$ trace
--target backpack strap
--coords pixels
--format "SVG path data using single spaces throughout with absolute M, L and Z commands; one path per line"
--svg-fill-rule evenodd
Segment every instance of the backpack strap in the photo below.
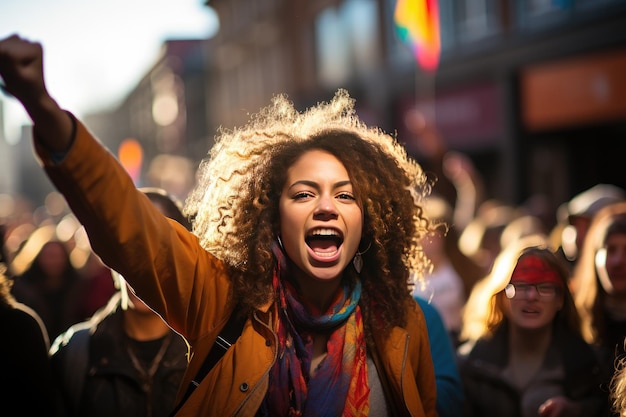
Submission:
M 222 331 L 218 336 L 211 349 L 195 377 L 191 381 L 182 399 L 179 403 L 168 416 L 173 417 L 180 409 L 189 397 L 205 377 L 226 352 L 237 340 L 241 334 L 247 317 L 243 315 L 233 312 Z

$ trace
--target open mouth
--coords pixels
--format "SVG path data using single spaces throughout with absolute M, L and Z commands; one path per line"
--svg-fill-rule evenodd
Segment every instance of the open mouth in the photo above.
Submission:
M 322 257 L 332 257 L 338 252 L 339 248 L 343 242 L 343 238 L 340 232 L 335 229 L 327 228 L 315 228 L 308 233 L 305 239 L 306 243 L 317 256 Z
M 524 314 L 528 314 L 535 315 L 540 314 L 541 310 L 536 307 L 534 307 L 529 305 L 521 308 L 521 312 Z

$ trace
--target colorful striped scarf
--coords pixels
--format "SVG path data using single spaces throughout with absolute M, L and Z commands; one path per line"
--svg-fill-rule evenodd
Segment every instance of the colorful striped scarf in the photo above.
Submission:
M 327 312 L 318 311 L 304 302 L 293 285 L 286 276 L 286 264 L 283 253 L 275 250 L 279 265 L 273 279 L 274 288 L 279 296 L 280 314 L 277 333 L 279 342 L 277 360 L 270 373 L 270 381 L 268 393 L 263 408 L 268 415 L 275 416 L 331 417 L 342 416 L 365 416 L 369 414 L 369 386 L 367 376 L 366 346 L 364 337 L 362 315 L 358 304 L 361 292 L 360 280 L 352 290 L 347 286 L 341 287 Z M 322 360 L 312 377 L 309 372 L 312 358 L 313 332 L 331 332 L 327 345 L 327 356 Z

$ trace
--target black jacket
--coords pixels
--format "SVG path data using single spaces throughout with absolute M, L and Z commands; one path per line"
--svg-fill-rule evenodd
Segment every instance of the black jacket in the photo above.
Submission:
M 104 313 L 98 312 L 94 317 L 102 316 L 102 318 L 75 325 L 57 339 L 53 346 L 52 365 L 54 374 L 61 380 L 59 398 L 65 416 L 115 417 L 140 417 L 144 416 L 167 417 L 174 406 L 178 387 L 187 366 L 187 345 L 182 337 L 173 331 L 163 339 L 152 342 L 155 353 L 163 347 L 162 357 L 152 378 L 142 378 L 127 351 L 132 342 L 125 334 L 123 327 L 123 312 L 119 307 L 118 299 L 105 307 Z
M 517 417 L 522 415 L 520 399 L 517 389 L 501 376 L 502 370 L 507 366 L 508 356 L 508 326 L 504 322 L 490 340 L 479 340 L 467 354 L 467 346 L 460 346 L 459 351 L 459 367 L 465 391 L 466 405 L 465 417 Z M 584 407 L 583 417 L 604 416 L 607 399 L 606 392 L 602 392 L 600 368 L 596 352 L 580 337 L 563 327 L 556 327 L 549 351 L 560 355 L 565 374 L 562 382 L 564 392 L 567 397 L 582 403 Z

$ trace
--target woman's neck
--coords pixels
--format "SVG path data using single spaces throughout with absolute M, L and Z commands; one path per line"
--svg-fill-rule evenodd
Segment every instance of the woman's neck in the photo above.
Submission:
M 146 341 L 158 339 L 166 335 L 170 330 L 167 324 L 156 313 L 140 312 L 129 308 L 124 311 L 124 328 L 127 335 L 131 338 L 138 341 Z
M 552 326 L 550 325 L 537 329 L 524 329 L 510 324 L 509 331 L 509 349 L 512 357 L 517 357 L 521 358 L 535 356 L 539 356 L 543 357 L 551 342 L 552 338 Z
M 307 302 L 314 306 L 320 311 L 325 312 L 330 306 L 341 283 L 341 276 L 331 280 L 319 280 L 306 276 L 303 274 L 297 274 L 295 278 L 301 295 Z

